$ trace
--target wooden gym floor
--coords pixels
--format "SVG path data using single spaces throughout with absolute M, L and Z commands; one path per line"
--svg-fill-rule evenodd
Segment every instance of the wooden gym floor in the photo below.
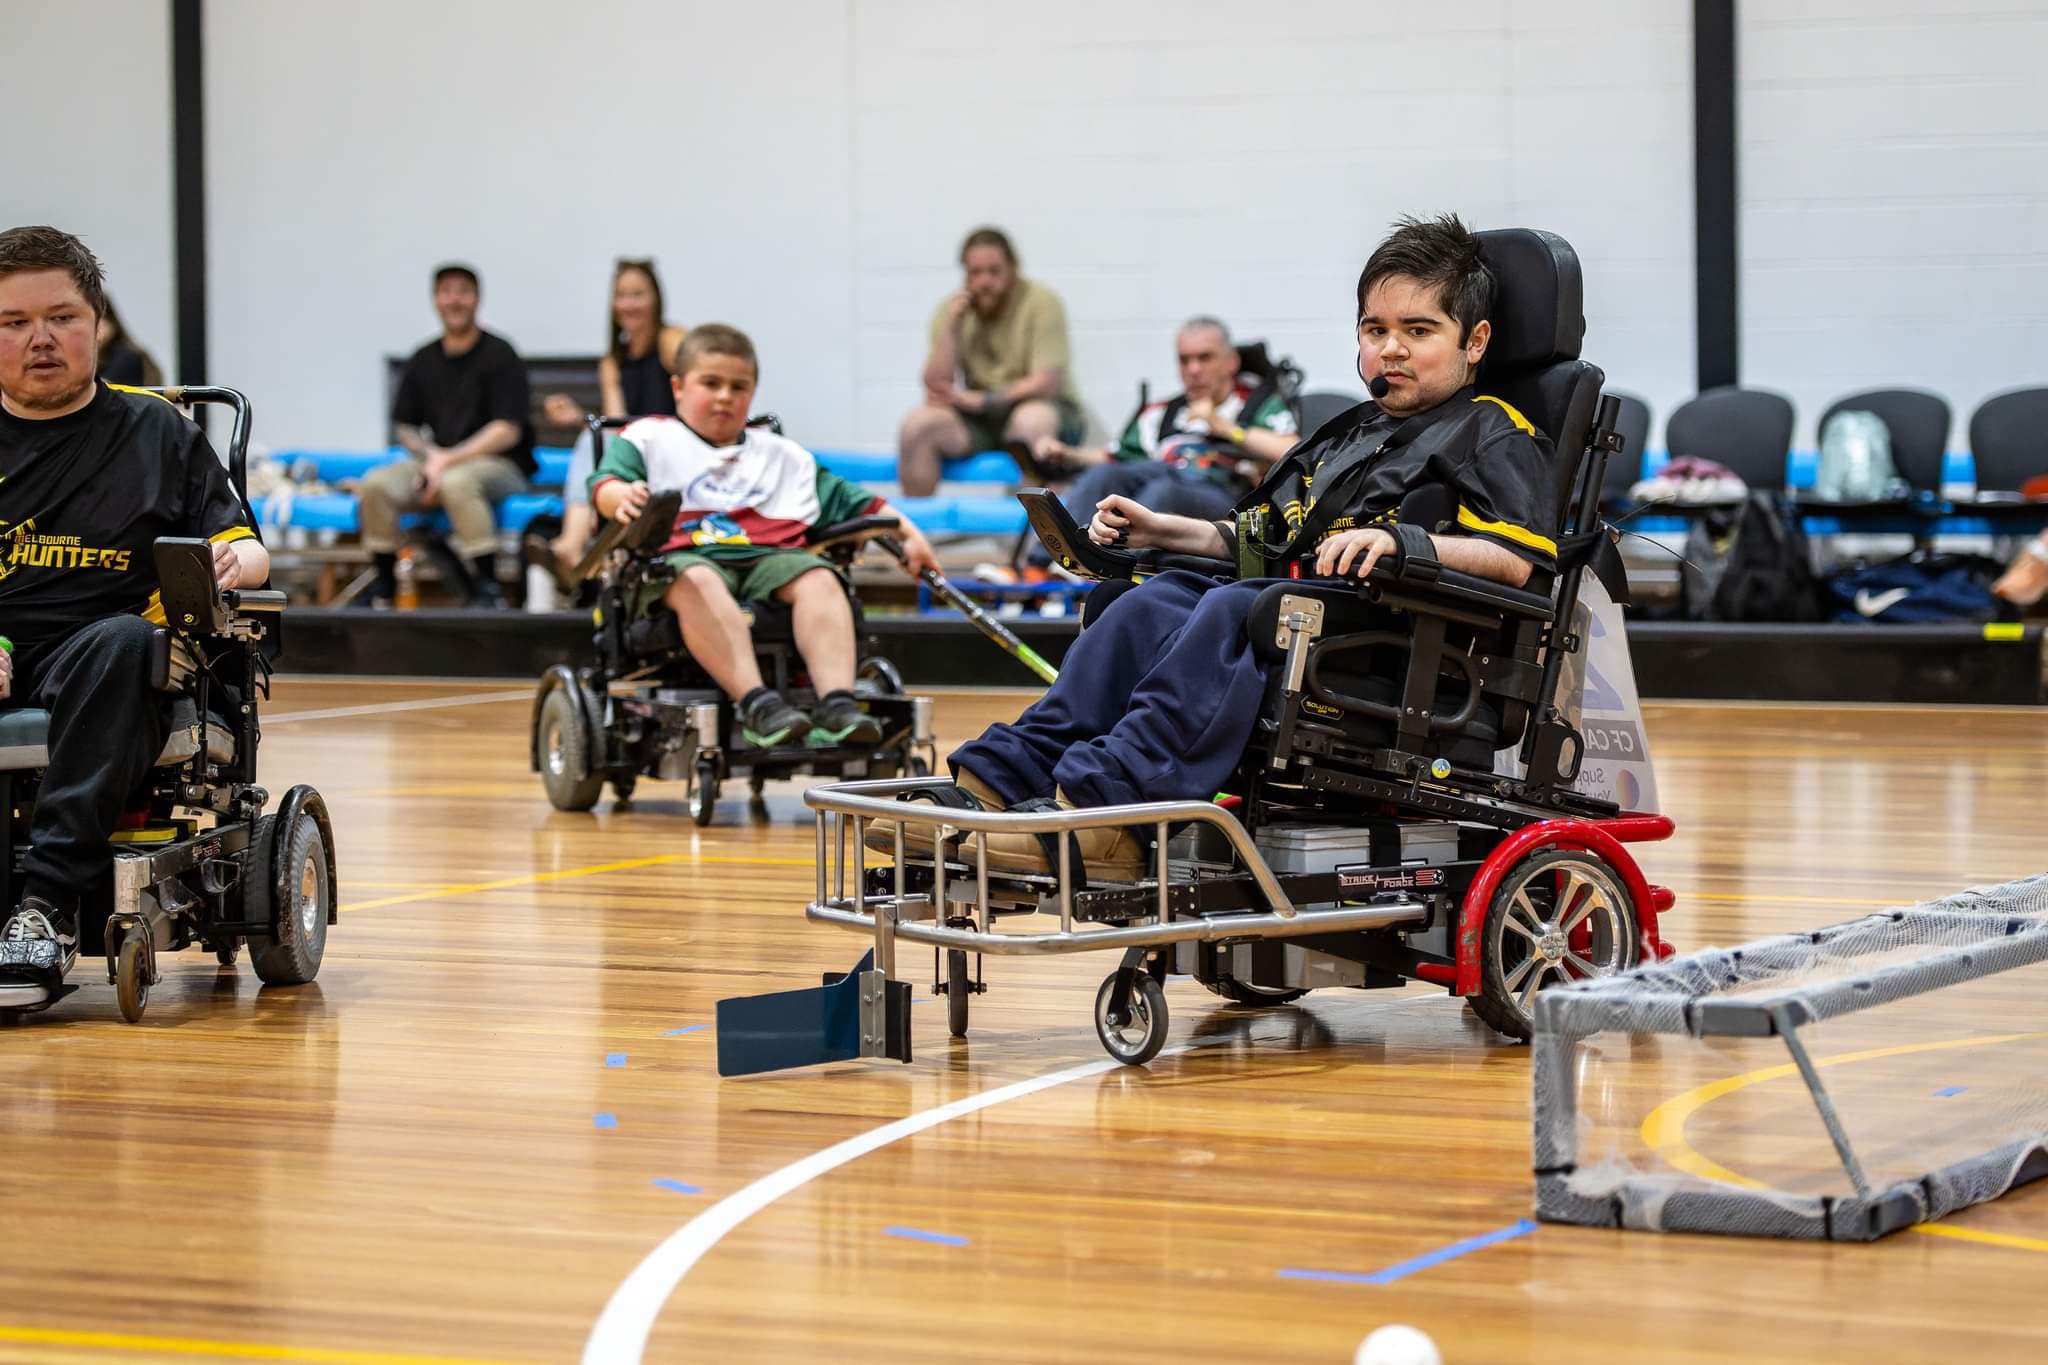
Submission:
M 141 1026 L 121 1024 L 97 958 L 80 961 L 86 988 L 53 1012 L 0 1033 L 0 1360 L 559 1361 L 622 1357 L 643 1335 L 649 1360 L 1345 1360 L 1367 1330 L 1398 1320 L 1432 1333 L 1449 1361 L 2036 1360 L 2048 1355 L 2048 1188 L 2037 1186 L 1955 1220 L 2000 1242 L 1908 1234 L 1864 1247 L 1522 1227 L 1530 1202 L 1528 1059 L 1437 992 L 1324 993 L 1265 1013 L 1229 1009 L 1187 980 L 1169 986 L 1175 1051 L 1141 1071 L 1104 1066 L 1088 1009 L 1107 957 L 994 961 L 966 1042 L 946 1038 L 942 1002 L 916 1006 L 916 1060 L 720 1082 L 710 1024 L 719 997 L 804 985 L 855 960 L 860 940 L 804 921 L 813 836 L 795 786 L 772 787 L 765 822 L 729 797 L 711 830 L 691 826 L 677 784 L 644 784 L 633 808 L 557 815 L 528 771 L 526 686 L 285 680 L 270 711 L 264 770 L 274 792 L 304 780 L 325 791 L 337 821 L 343 911 L 317 984 L 271 993 L 197 952 L 172 957 Z M 1679 893 L 1666 933 L 1683 949 L 1835 920 L 2041 869 L 2048 712 L 1652 705 L 1647 718 L 1676 840 L 1638 848 L 1649 875 Z M 2048 1030 L 2048 1006 L 2010 993 L 1999 1018 L 1937 1017 L 1929 1041 Z M 1619 1084 L 1627 1122 L 1698 1083 L 1650 1050 Z M 1022 705 L 1014 694 L 941 697 L 944 748 Z M 850 1159 L 805 1159 L 911 1115 L 927 1127 Z M 1966 1074 L 2010 1073 L 2022 1057 L 1985 1045 Z M 743 1221 L 719 1202 L 755 1183 Z

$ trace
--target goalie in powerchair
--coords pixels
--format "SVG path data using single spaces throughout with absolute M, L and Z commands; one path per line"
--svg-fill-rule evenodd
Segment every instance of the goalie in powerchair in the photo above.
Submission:
M 0 708 L 39 707 L 49 711 L 47 766 L 33 810 L 20 905 L 0 907 L 0 983 L 53 990 L 76 958 L 80 897 L 110 869 L 112 832 L 167 741 L 171 698 L 150 684 L 151 636 L 163 619 L 152 547 L 161 536 L 211 539 L 215 570 L 222 587 L 259 586 L 269 574 L 269 556 L 253 532 L 223 464 L 198 427 L 158 395 L 109 385 L 96 379 L 96 329 L 106 307 L 100 263 L 78 238 L 53 228 L 29 225 L 0 232 L 0 629 L 14 649 L 0 655 Z M 46 953 L 38 939 L 58 944 L 57 982 L 33 963 Z
M 1402 555 L 1401 534 L 1427 533 L 1428 551 L 1445 567 L 1519 588 L 1555 567 L 1553 470 L 1551 442 L 1510 405 L 1474 392 L 1475 373 L 1488 345 L 1496 284 L 1476 236 L 1452 214 L 1430 220 L 1402 219 L 1370 256 L 1356 284 L 1360 377 L 1386 380 L 1385 395 L 1334 420 L 1283 459 L 1237 507 L 1267 516 L 1266 544 L 1255 547 L 1264 576 L 1313 578 L 1364 576 L 1381 559 Z M 1265 582 L 1173 569 L 1121 594 L 1079 637 L 1052 688 L 1013 722 L 996 724 L 950 756 L 958 788 L 984 809 L 1041 810 L 1210 797 L 1228 780 L 1250 739 L 1268 678 L 1247 636 L 1247 617 Z M 1088 530 L 1092 540 L 1227 560 L 1237 558 L 1236 523 L 1162 515 L 1119 495 L 1100 501 Z M 1132 830 L 1111 828 L 1075 835 L 1088 877 L 1130 879 L 1139 876 L 1143 850 Z M 1392 529 L 1404 496 L 1434 483 L 1447 491 L 1456 516 L 1438 525 Z M 1049 869 L 1042 841 L 1035 835 L 990 835 L 990 864 L 1038 873 Z

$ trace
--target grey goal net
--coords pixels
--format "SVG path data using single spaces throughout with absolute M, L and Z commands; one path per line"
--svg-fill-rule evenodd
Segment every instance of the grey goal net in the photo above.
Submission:
M 1547 990 L 1537 998 L 1533 1048 L 1536 1211 L 1543 1220 L 1609 1227 L 1863 1241 L 1990 1200 L 2048 1170 L 2048 875 L 1968 891 L 1814 930 L 1689 954 L 1619 975 Z

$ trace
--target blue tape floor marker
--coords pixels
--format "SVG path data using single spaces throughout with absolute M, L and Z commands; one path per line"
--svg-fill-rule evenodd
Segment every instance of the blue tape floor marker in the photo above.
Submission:
M 607 1112 L 594 1114 L 593 1119 L 594 1126 L 600 1130 L 612 1130 L 617 1128 L 618 1122 L 616 1115 Z
M 1539 1225 L 1533 1220 L 1523 1219 L 1509 1226 L 1462 1240 L 1374 1272 L 1351 1272 L 1319 1269 L 1283 1268 L 1276 1272 L 1278 1278 L 1369 1285 L 1386 1285 L 1446 1262 L 1534 1231 Z
M 1935 1098 L 1947 1098 L 1964 1093 L 1968 1087 L 1960 1086 L 1949 1086 L 1932 1092 Z
M 677 1193 L 687 1195 L 698 1195 L 702 1193 L 701 1187 L 670 1178 L 656 1178 L 651 1182 L 654 1186 Z
M 665 1030 L 663 1036 L 675 1036 L 693 1033 L 707 1029 L 710 1025 L 699 1023 L 673 1029 Z
M 955 1247 L 963 1247 L 969 1245 L 969 1239 L 962 1236 L 898 1226 L 888 1226 L 883 1229 L 884 1235 L 898 1238 Z
M 622 1052 L 608 1053 L 604 1060 L 604 1065 L 608 1068 L 622 1068 L 626 1066 L 628 1054 Z

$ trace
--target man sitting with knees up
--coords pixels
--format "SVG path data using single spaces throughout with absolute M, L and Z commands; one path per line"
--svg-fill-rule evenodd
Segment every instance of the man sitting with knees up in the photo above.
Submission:
M 0 233 L 0 629 L 14 649 L 0 656 L 0 707 L 39 707 L 49 711 L 48 758 L 23 863 L 25 893 L 0 932 L 0 983 L 10 1004 L 39 1003 L 23 994 L 57 987 L 43 972 L 22 973 L 40 939 L 57 942 L 59 977 L 76 958 L 80 896 L 109 869 L 111 833 L 167 740 L 171 699 L 150 684 L 150 643 L 162 615 L 152 548 L 159 537 L 203 537 L 213 541 L 215 570 L 223 587 L 258 586 L 266 579 L 270 564 L 220 461 L 198 427 L 156 394 L 114 388 L 96 380 L 97 328 L 105 304 L 100 264 L 79 239 L 50 227 L 18 227 Z
M 1284 458 L 1238 508 L 1269 518 L 1260 558 L 1267 573 L 1313 577 L 1364 576 L 1381 559 L 1402 554 L 1391 524 L 1408 494 L 1435 485 L 1455 514 L 1426 529 L 1433 554 L 1443 566 L 1518 587 L 1555 564 L 1553 473 L 1550 443 L 1506 403 L 1474 395 L 1474 373 L 1488 346 L 1495 283 L 1476 238 L 1454 215 L 1426 221 L 1403 219 L 1368 259 L 1357 286 L 1359 366 L 1362 377 L 1386 379 L 1385 396 L 1355 409 Z M 1230 778 L 1250 739 L 1268 678 L 1247 637 L 1247 618 L 1264 582 L 1218 574 L 1168 571 L 1121 595 L 1080 635 L 1050 690 L 1014 723 L 995 725 L 951 756 L 959 787 L 989 809 L 1039 809 L 1209 797 Z M 1236 557 L 1236 525 L 1161 514 L 1120 495 L 1105 498 L 1088 530 L 1094 541 L 1225 559 Z M 1106 828 L 1077 836 L 1089 876 L 1127 878 L 1139 875 L 1141 849 L 1130 831 Z M 992 863 L 1043 871 L 1047 861 L 1035 836 L 989 836 Z
M 679 618 L 684 644 L 698 664 L 738 703 L 742 738 L 757 747 L 878 743 L 883 731 L 853 696 L 857 648 L 852 615 L 839 567 L 802 547 L 809 529 L 869 515 L 896 515 L 911 571 L 937 567 L 930 546 L 912 524 L 880 499 L 833 474 L 796 442 L 746 425 L 759 373 L 755 350 L 746 335 L 728 325 L 706 324 L 688 331 L 679 347 L 673 381 L 678 417 L 646 417 L 627 426 L 610 441 L 590 484 L 592 504 L 600 517 L 633 522 L 656 491 L 680 490 L 684 501 L 665 553 L 677 572 L 663 599 Z M 795 641 L 820 701 L 810 714 L 764 684 L 741 603 L 771 600 L 789 605 Z

